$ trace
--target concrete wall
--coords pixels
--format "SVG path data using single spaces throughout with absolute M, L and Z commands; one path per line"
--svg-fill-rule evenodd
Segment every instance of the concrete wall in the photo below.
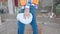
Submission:
M 52 0 L 40 0 L 40 2 L 41 2 L 43 7 L 48 6 L 52 6 Z

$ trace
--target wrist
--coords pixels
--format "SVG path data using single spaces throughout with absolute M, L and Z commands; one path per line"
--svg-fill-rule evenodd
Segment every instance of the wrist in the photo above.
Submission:
M 25 6 L 25 8 L 30 8 L 30 6 Z
M 25 12 L 28 13 L 29 13 L 29 8 L 25 8 Z

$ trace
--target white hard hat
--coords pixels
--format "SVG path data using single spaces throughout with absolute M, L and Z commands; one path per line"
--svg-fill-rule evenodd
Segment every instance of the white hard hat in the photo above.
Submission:
M 28 18 L 27 16 L 25 20 L 24 18 L 24 13 L 19 13 L 17 16 L 17 21 L 18 19 L 21 23 L 26 24 L 30 24 L 32 20 L 33 17 L 31 13 L 30 12 L 30 17 Z

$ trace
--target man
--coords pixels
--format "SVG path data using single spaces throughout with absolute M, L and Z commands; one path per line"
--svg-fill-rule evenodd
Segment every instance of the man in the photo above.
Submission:
M 32 13 L 33 17 L 33 19 L 31 23 L 29 24 L 31 25 L 33 30 L 33 34 L 38 34 L 38 30 L 36 22 L 36 9 L 38 4 L 38 0 L 20 0 L 21 11 L 18 13 L 24 13 L 24 17 L 25 19 L 27 15 L 29 18 L 29 13 Z M 19 21 L 18 22 L 18 34 L 24 34 L 24 32 L 25 24 L 24 24 Z

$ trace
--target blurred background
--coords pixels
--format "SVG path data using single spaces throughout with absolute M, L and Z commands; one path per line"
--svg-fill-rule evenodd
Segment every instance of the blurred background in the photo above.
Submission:
M 37 13 L 36 18 L 37 16 L 37 21 L 38 29 L 40 30 L 41 27 L 42 31 L 41 29 L 42 34 L 60 34 L 60 0 L 39 0 L 39 3 L 37 11 L 36 10 Z M 21 0 L 0 0 L 0 34 L 17 34 L 17 22 L 16 17 L 18 13 L 19 12 L 21 7 L 19 1 Z M 32 34 L 33 33 L 32 29 L 30 25 L 26 25 L 25 30 L 25 34 Z M 39 30 L 39 32 L 40 32 L 40 31 Z

